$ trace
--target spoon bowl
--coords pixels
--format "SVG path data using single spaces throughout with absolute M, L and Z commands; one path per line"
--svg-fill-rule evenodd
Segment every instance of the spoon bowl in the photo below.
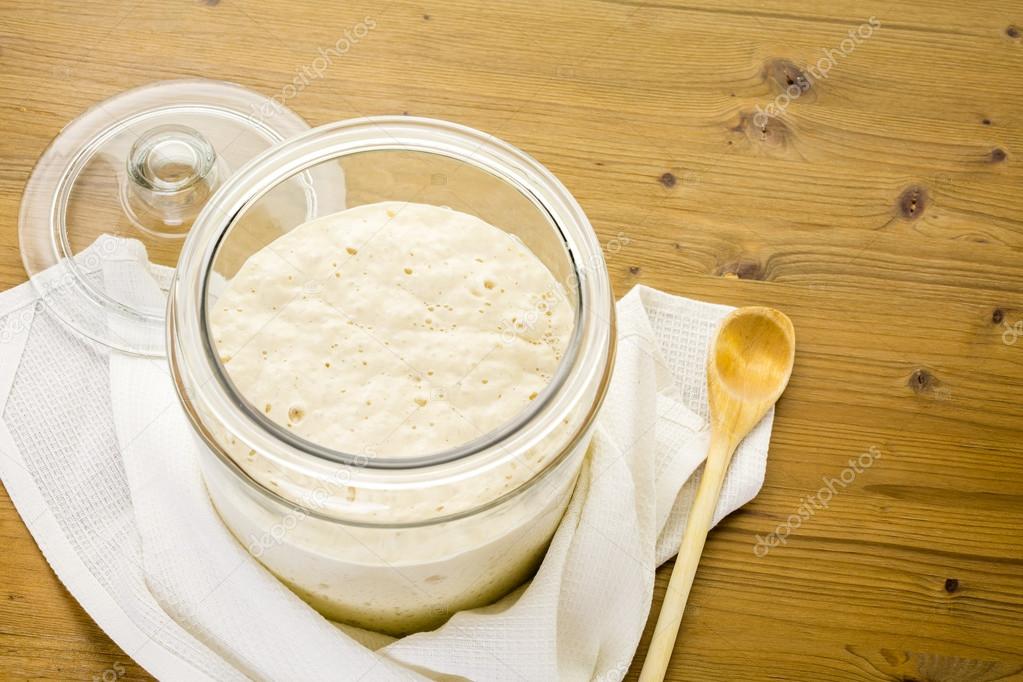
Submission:
M 763 307 L 745 307 L 732 312 L 722 323 L 708 360 L 708 396 L 713 430 L 726 429 L 741 440 L 778 399 L 788 383 L 794 363 L 795 337 L 793 325 L 787 316 L 775 309 Z

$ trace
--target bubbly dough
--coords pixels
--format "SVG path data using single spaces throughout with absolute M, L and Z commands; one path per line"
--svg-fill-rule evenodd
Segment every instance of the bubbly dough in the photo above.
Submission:
M 458 446 L 505 424 L 530 404 L 549 383 L 572 332 L 573 314 L 562 287 L 547 268 L 519 239 L 473 216 L 443 207 L 403 202 L 384 202 L 360 206 L 304 223 L 250 256 L 212 307 L 210 321 L 217 348 L 233 382 L 249 402 L 279 424 L 312 441 L 342 452 L 387 457 L 421 456 Z

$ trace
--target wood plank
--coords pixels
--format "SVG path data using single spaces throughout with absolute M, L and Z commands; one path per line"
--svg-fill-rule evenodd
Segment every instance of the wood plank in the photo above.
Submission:
M 774 305 L 791 314 L 799 341 L 796 372 L 779 408 L 765 487 L 756 499 L 712 532 L 667 679 L 1023 680 L 1023 406 L 1023 339 L 1012 332 L 1023 319 L 1023 89 L 1023 12 L 1018 3 L 880 0 L 828 2 L 704 0 L 578 0 L 556 3 L 478 3 L 467 0 L 243 3 L 235 0 L 177 3 L 0 0 L 0 288 L 23 282 L 15 230 L 20 194 L 35 160 L 63 125 L 88 106 L 127 88 L 157 79 L 197 76 L 233 80 L 273 96 L 356 23 L 371 16 L 377 27 L 287 102 L 313 124 L 362 115 L 404 112 L 462 122 L 494 133 L 536 156 L 562 179 L 587 211 L 603 243 L 621 245 L 607 256 L 617 294 L 639 283 L 722 303 Z M 127 680 L 145 677 L 89 620 L 49 570 L 6 497 L 0 497 L 4 599 L 0 599 L 0 678 L 92 680 L 122 662 Z M 883 456 L 764 557 L 755 555 L 757 538 L 775 531 L 849 461 L 874 446 Z M 873 15 L 882 25 L 765 124 L 754 116 L 781 94 Z M 658 572 L 657 602 L 670 567 Z

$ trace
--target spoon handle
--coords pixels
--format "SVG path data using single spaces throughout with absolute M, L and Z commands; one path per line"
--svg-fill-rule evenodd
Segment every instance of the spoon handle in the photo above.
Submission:
M 639 678 L 639 682 L 660 682 L 664 677 L 698 565 L 708 534 L 731 456 L 735 446 L 726 434 L 712 433 L 708 456 L 694 501 L 690 511 L 678 555 L 672 571 L 648 651 Z

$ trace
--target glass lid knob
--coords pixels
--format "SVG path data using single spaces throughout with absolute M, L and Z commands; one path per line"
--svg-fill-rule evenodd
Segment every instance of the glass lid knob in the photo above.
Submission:
M 224 172 L 218 168 L 218 159 L 215 148 L 195 129 L 182 125 L 161 125 L 148 130 L 133 144 L 128 156 L 124 187 L 125 212 L 135 225 L 144 231 L 165 236 L 184 236 L 201 209 L 217 187 Z

